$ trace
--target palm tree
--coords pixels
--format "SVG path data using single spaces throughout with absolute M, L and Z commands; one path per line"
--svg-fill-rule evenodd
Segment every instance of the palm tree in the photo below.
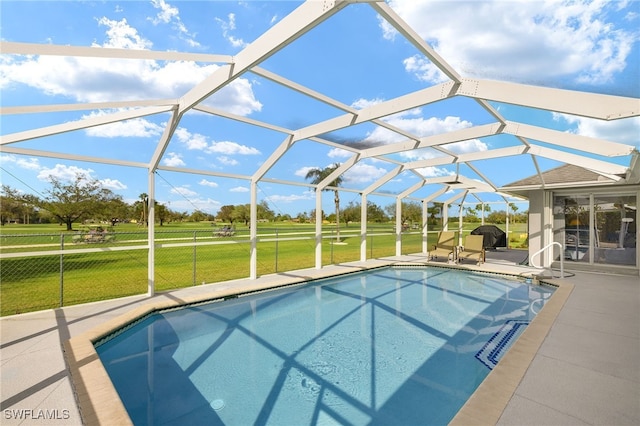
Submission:
M 142 207 L 141 218 L 143 225 L 145 228 L 148 224 L 147 211 L 148 213 L 148 194 L 144 193 L 142 193 L 138 196 L 142 203 Z
M 311 184 L 318 184 L 321 182 L 337 169 L 341 165 L 338 163 L 334 163 L 334 164 L 323 169 L 313 168 L 308 171 L 305 177 L 307 179 L 311 179 Z M 337 189 L 324 189 L 327 191 L 334 191 L 334 196 L 336 219 L 336 242 L 340 242 L 340 231 L 339 208 L 340 206 L 339 193 Z M 328 185 L 337 188 L 342 184 L 342 177 L 338 177 Z

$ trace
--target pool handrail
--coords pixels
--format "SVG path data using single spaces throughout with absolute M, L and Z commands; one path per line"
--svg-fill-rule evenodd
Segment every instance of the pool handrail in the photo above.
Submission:
M 539 250 L 532 255 L 530 259 L 530 265 L 538 269 L 544 269 L 544 267 L 537 265 L 534 261 L 535 257 L 539 255 L 546 250 L 557 244 L 560 248 L 561 252 L 560 253 L 560 278 L 564 278 L 564 248 L 562 244 L 558 242 L 554 241 Z

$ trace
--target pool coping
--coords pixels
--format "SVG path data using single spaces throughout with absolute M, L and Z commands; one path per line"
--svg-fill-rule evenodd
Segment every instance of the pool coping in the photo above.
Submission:
M 271 281 L 258 283 L 245 281 L 243 286 L 217 285 L 213 291 L 177 299 L 151 301 L 128 312 L 91 329 L 64 342 L 63 349 L 69 370 L 76 400 L 83 424 L 110 424 L 129 425 L 133 424 L 95 349 L 95 343 L 124 326 L 156 312 L 181 306 L 219 300 L 234 296 L 305 283 L 310 280 L 333 277 L 356 272 L 351 270 L 316 277 L 300 276 L 282 276 L 279 282 Z M 451 421 L 451 425 L 496 424 L 510 400 L 572 290 L 574 285 L 564 280 L 548 279 L 543 282 L 557 287 L 556 291 L 497 365 L 489 374 Z M 384 262 L 370 267 L 356 268 L 363 271 L 386 266 L 434 266 L 452 269 L 459 269 L 515 277 L 522 276 L 483 264 L 482 268 L 473 266 L 424 262 Z

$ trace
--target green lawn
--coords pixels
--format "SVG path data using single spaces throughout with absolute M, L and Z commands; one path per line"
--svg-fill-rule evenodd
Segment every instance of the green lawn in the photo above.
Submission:
M 58 225 L 6 225 L 0 229 L 3 257 L 13 253 L 58 251 L 54 254 L 25 257 L 5 257 L 0 264 L 0 312 L 1 316 L 144 293 L 147 289 L 148 249 L 146 245 L 147 230 L 132 224 L 115 226 L 115 240 L 105 243 L 72 243 L 72 236 L 76 233 L 62 231 Z M 215 237 L 215 228 L 208 224 L 180 223 L 156 228 L 155 271 L 155 289 L 160 291 L 248 277 L 250 253 L 249 233 L 247 228 L 238 226 L 234 237 Z M 315 263 L 314 225 L 275 224 L 269 223 L 258 226 L 259 237 L 257 265 L 258 275 L 312 267 Z M 341 228 L 341 244 L 333 244 L 334 240 L 329 238 L 323 240 L 323 265 L 360 260 L 360 228 L 358 223 Z M 366 258 L 377 258 L 395 255 L 396 240 L 392 224 L 375 225 L 368 230 Z M 419 231 L 402 233 L 402 254 L 418 253 L 422 251 L 422 237 Z M 510 226 L 513 247 L 523 244 L 524 223 Z M 138 249 L 115 251 L 101 251 L 106 247 L 113 248 L 138 245 Z M 324 225 L 324 236 L 335 236 L 331 225 Z M 70 253 L 63 251 L 87 248 L 94 252 Z M 429 245 L 433 245 L 437 233 L 430 233 L 428 239 Z M 478 224 L 465 224 L 465 231 L 473 230 Z

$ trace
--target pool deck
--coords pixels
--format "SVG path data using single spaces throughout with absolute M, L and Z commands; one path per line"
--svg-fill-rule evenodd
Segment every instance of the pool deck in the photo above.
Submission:
M 573 272 L 575 276 L 555 281 L 562 293 L 560 298 L 553 297 L 526 331 L 454 419 L 452 424 L 549 425 L 640 425 L 640 278 L 636 276 Z M 90 336 L 98 335 L 116 321 L 152 305 L 177 304 L 207 295 L 234 294 L 240 288 L 258 289 L 355 271 L 397 262 L 424 263 L 425 255 L 409 255 L 270 275 L 253 280 L 238 280 L 194 287 L 158 294 L 152 298 L 136 296 L 0 318 L 1 402 L 0 425 L 73 425 L 86 424 L 122 424 L 118 404 L 108 403 L 113 387 L 78 386 L 78 373 L 87 366 L 96 363 L 95 357 L 78 355 L 76 345 Z M 508 274 L 528 274 L 534 270 L 505 260 L 488 259 L 477 269 Z M 69 371 L 74 371 L 75 389 Z M 84 409 L 81 418 L 77 400 Z M 476 268 L 470 261 L 467 267 Z

